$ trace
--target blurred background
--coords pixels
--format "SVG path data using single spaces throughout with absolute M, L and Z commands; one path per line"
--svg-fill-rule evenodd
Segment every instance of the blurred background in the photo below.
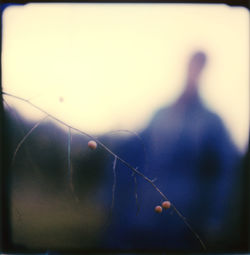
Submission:
M 159 179 L 159 184 L 182 209 L 183 213 L 203 236 L 211 250 L 246 250 L 244 205 L 242 160 L 247 150 L 249 134 L 249 11 L 242 7 L 231 7 L 224 5 L 124 4 L 28 4 L 7 7 L 3 14 L 2 59 L 2 83 L 3 91 L 26 99 L 68 124 L 100 138 L 107 145 L 146 174 Z M 166 219 L 155 219 L 151 212 L 133 217 L 137 210 L 134 204 L 134 192 L 128 193 L 129 187 L 134 191 L 134 184 L 130 172 L 117 178 L 116 207 L 110 219 L 110 211 L 113 181 L 112 168 L 113 158 L 101 148 L 91 152 L 87 146 L 88 138 L 72 131 L 71 154 L 73 178 L 71 183 L 68 171 L 68 129 L 49 118 L 40 124 L 20 148 L 10 169 L 11 237 L 15 246 L 30 249 L 72 250 L 91 249 L 112 249 L 116 250 L 153 249 L 186 250 L 198 251 L 202 248 L 182 222 L 173 214 L 167 213 Z M 44 115 L 29 104 L 5 95 L 4 102 L 9 143 L 8 152 L 10 162 L 18 144 L 27 133 Z M 182 110 L 166 115 L 166 127 L 176 131 L 157 130 L 165 124 L 159 121 L 159 109 L 173 109 L 187 88 L 188 66 L 192 54 L 197 51 L 205 52 L 207 58 L 205 67 L 199 80 L 198 92 L 202 108 L 201 115 L 196 112 L 186 115 Z M 179 169 L 184 166 L 172 163 L 181 161 L 186 165 L 187 151 L 197 151 L 210 156 L 203 162 L 212 162 L 213 178 L 206 172 L 199 172 L 201 166 L 190 166 L 190 173 L 165 176 L 163 169 Z M 216 204 L 232 199 L 237 203 L 228 203 L 229 208 L 217 206 L 215 211 L 223 211 L 219 219 L 226 218 L 218 232 L 214 226 L 209 231 L 207 225 L 218 218 L 203 214 L 198 220 L 196 211 L 205 205 L 199 201 L 211 201 L 216 198 Z M 164 240 L 149 242 L 163 221 L 173 221 L 166 236 L 163 228 L 159 232 Z M 153 212 L 153 206 L 160 202 L 142 182 L 136 187 L 143 192 L 147 191 L 150 204 L 146 206 Z M 139 234 L 146 231 L 148 236 L 138 240 L 134 237 L 132 241 L 127 238 L 136 228 Z M 136 131 L 142 138 L 144 146 L 134 135 L 120 132 L 110 132 L 122 129 Z M 209 193 L 209 197 L 199 196 L 187 205 L 184 198 L 189 198 L 198 191 L 202 194 Z M 118 223 L 122 220 L 133 227 L 128 229 Z M 167 190 L 163 187 L 167 177 L 171 180 Z M 187 191 L 180 195 L 177 187 L 186 187 Z M 173 133 L 178 137 L 178 142 L 169 140 Z M 195 136 L 199 130 L 208 135 Z M 214 187 L 228 187 L 215 189 L 219 193 L 211 193 Z M 122 212 L 117 209 L 120 205 L 127 209 Z M 183 136 L 174 133 L 181 128 Z M 224 228 L 230 221 L 233 228 Z M 190 141 L 198 140 L 192 148 Z M 118 164 L 121 173 L 127 172 Z M 205 216 L 209 223 L 202 225 Z M 189 123 L 202 123 L 197 132 L 198 125 Z M 216 230 L 219 237 L 212 238 Z M 233 163 L 227 158 L 237 158 Z M 117 236 L 121 243 L 114 241 Z M 153 170 L 157 164 L 159 171 Z M 212 121 L 199 121 L 204 118 Z M 190 187 L 196 187 L 192 192 Z M 106 241 L 105 236 L 111 237 Z M 184 116 L 191 117 L 184 120 Z M 207 140 L 215 142 L 210 144 Z

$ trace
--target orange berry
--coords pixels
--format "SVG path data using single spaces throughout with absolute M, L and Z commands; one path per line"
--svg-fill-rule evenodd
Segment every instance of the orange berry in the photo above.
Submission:
M 162 207 L 158 205 L 158 206 L 155 207 L 155 212 L 160 213 L 162 213 Z
M 162 203 L 162 207 L 165 209 L 169 209 L 171 207 L 171 203 L 169 201 L 165 201 Z
M 88 142 L 88 147 L 93 150 L 95 150 L 97 147 L 97 143 L 94 141 L 92 140 Z

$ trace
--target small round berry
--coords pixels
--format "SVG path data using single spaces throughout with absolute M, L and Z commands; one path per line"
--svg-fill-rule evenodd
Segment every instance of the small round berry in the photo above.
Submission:
M 158 206 L 155 207 L 155 212 L 160 213 L 162 213 L 162 207 L 158 205 Z
M 62 103 L 64 100 L 64 98 L 63 97 L 59 97 L 59 101 Z
M 162 207 L 165 209 L 169 209 L 171 207 L 171 203 L 169 201 L 165 201 L 162 203 Z
M 97 143 L 94 141 L 92 140 L 88 142 L 88 147 L 93 150 L 95 150 L 97 147 Z

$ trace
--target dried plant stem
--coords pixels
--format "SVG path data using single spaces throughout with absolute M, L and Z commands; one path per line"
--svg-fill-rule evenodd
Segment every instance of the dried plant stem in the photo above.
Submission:
M 113 179 L 112 194 L 112 199 L 111 208 L 111 212 L 114 208 L 115 195 L 116 183 L 116 170 L 117 158 L 115 155 L 113 163 Z
M 99 145 L 101 147 L 113 156 L 114 156 L 115 160 L 119 160 L 119 161 L 130 169 L 131 169 L 133 173 L 141 177 L 147 182 L 152 185 L 152 186 L 161 196 L 164 200 L 169 200 L 166 195 L 162 192 L 154 182 L 154 180 L 152 180 L 146 176 L 136 168 L 131 165 L 126 161 L 111 150 L 97 138 L 85 132 L 84 132 L 77 128 L 75 128 L 54 116 L 50 114 L 49 113 L 38 106 L 34 104 L 28 100 L 21 97 L 10 94 L 6 92 L 2 92 L 2 94 L 10 97 L 15 98 L 27 103 L 33 107 L 44 113 L 56 121 L 69 128 L 78 132 L 91 139 L 95 140 Z M 206 247 L 204 243 L 196 232 L 191 226 L 188 222 L 187 220 L 182 214 L 175 206 L 171 200 L 171 206 L 179 217 L 180 217 L 190 231 L 192 232 L 199 242 L 204 250 L 206 250 Z M 23 140 L 26 140 L 26 135 L 25 137 Z
M 144 168 L 144 170 L 146 170 L 145 168 L 147 168 L 147 164 L 146 149 L 143 139 L 141 137 L 137 132 L 125 129 L 119 129 L 117 130 L 113 130 L 106 133 L 105 134 L 105 135 L 115 133 L 122 132 L 131 134 L 135 136 L 140 142 L 143 148 L 144 158 L 144 163 L 145 161 Z
M 71 146 L 72 138 L 71 127 L 68 127 L 68 153 L 67 157 L 68 167 L 68 171 L 69 185 L 70 191 L 71 191 L 74 198 L 76 202 L 79 202 L 79 198 L 78 197 L 75 193 L 75 189 L 73 181 L 73 170 L 71 154 Z
M 69 181 L 71 189 L 73 188 L 72 175 L 73 175 L 71 165 L 71 141 L 72 137 L 71 133 L 71 129 L 69 126 L 68 131 L 68 160 L 67 158 L 68 164 L 68 173 Z
M 29 136 L 41 123 L 42 122 L 49 116 L 47 115 L 43 118 L 32 127 L 28 132 L 22 139 L 18 144 L 14 152 L 12 159 L 12 164 L 13 166 L 16 156 L 16 155 L 19 150 L 21 146 Z
M 138 215 L 140 207 L 139 206 L 138 196 L 137 187 L 137 179 L 135 174 L 133 173 L 135 172 L 132 172 L 132 176 L 134 179 L 135 188 L 134 189 L 135 197 L 137 209 L 136 215 Z

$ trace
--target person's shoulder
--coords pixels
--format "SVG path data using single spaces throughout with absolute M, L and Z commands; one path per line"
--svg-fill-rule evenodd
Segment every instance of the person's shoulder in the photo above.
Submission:
M 154 115 L 154 119 L 155 117 L 156 119 L 167 115 L 168 114 L 170 110 L 169 107 L 165 107 L 161 108 L 157 111 L 156 112 Z
M 208 107 L 201 101 L 199 103 L 199 110 L 204 117 L 207 121 L 208 122 L 216 123 L 220 125 L 221 124 L 223 124 L 221 117 L 214 111 Z
M 214 125 L 220 126 L 224 126 L 222 119 L 217 113 L 210 109 L 206 109 L 206 117 L 208 122 Z
M 152 131 L 155 127 L 158 127 L 162 125 L 166 120 L 168 118 L 170 110 L 168 105 L 159 109 L 155 112 L 154 112 L 149 120 L 148 124 L 145 127 L 141 132 L 141 134 L 143 137 L 147 137 Z
M 163 107 L 156 111 L 152 116 L 150 121 L 149 122 L 149 126 L 150 128 L 156 126 L 163 125 L 170 116 L 171 112 L 171 107 L 167 106 L 165 107 Z
M 229 136 L 229 132 L 222 118 L 217 113 L 212 110 L 208 109 L 205 109 L 205 112 L 204 117 L 206 129 L 209 130 L 209 133 L 214 135 L 218 140 Z
M 173 113 L 174 112 L 178 111 L 177 107 L 179 106 L 175 103 L 171 103 L 173 104 L 168 104 L 158 109 L 155 113 L 153 117 L 156 118 L 160 118 L 165 117 Z

